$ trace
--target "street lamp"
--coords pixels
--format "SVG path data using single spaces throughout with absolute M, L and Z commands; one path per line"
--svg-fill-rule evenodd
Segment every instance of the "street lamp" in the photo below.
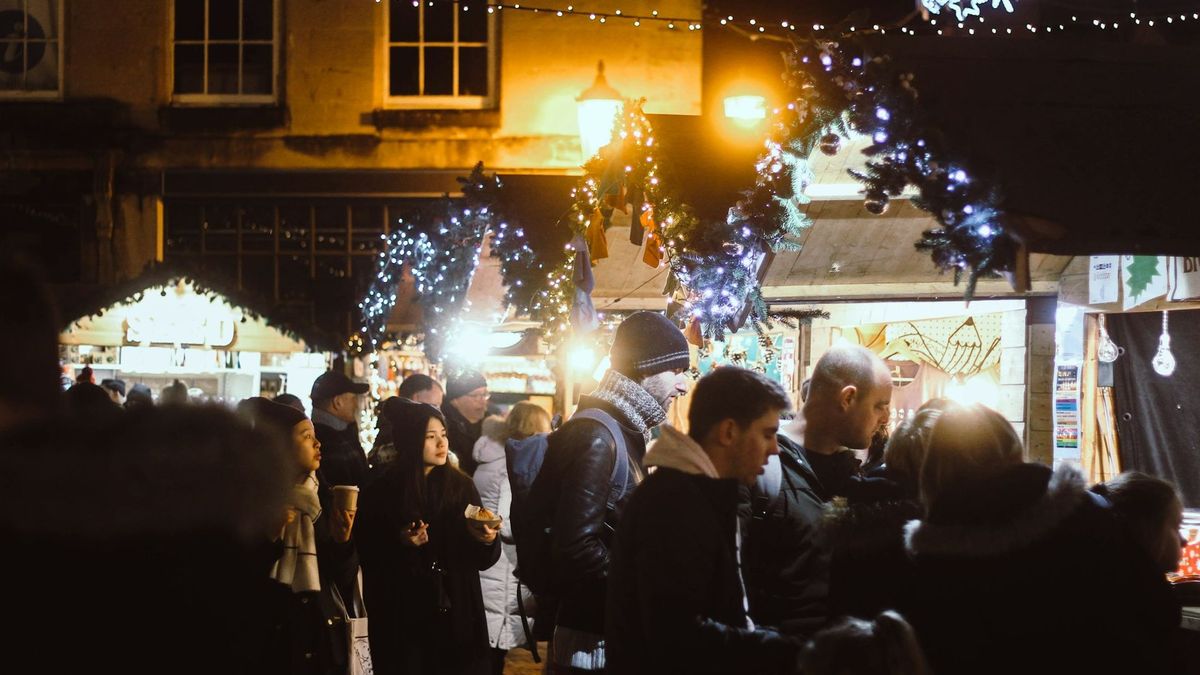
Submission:
M 604 62 L 599 61 L 595 80 L 592 85 L 577 97 L 577 108 L 581 145 L 583 153 L 583 161 L 588 161 L 604 146 L 611 142 L 615 119 L 622 109 L 623 99 L 620 93 L 608 84 L 604 74 Z

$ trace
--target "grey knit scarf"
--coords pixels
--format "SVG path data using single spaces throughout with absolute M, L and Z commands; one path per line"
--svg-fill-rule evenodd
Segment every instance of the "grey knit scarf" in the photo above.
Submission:
M 599 386 L 590 396 L 610 404 L 620 412 L 632 426 L 645 436 L 651 428 L 658 426 L 666 420 L 667 412 L 650 394 L 637 383 L 614 370 L 608 370 Z

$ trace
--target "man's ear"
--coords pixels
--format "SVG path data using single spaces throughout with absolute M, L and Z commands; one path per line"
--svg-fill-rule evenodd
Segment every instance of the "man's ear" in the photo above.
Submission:
M 727 418 L 721 420 L 714 428 L 715 437 L 714 438 L 720 445 L 725 446 L 732 445 L 736 439 L 738 430 L 737 422 L 731 418 Z
M 858 393 L 858 388 L 854 385 L 848 385 L 843 387 L 839 393 L 839 402 L 844 410 L 850 408 L 854 403 Z

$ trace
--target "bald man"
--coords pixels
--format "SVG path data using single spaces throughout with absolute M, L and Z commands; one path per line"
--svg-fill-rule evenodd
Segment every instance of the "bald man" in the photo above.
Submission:
M 852 491 L 859 476 L 859 463 L 851 449 L 868 448 L 873 432 L 888 419 L 892 385 L 890 374 L 882 360 L 869 350 L 856 346 L 837 346 L 825 353 L 816 363 L 801 414 L 780 432 L 778 463 L 744 493 L 740 516 L 744 538 L 743 559 L 751 616 L 756 623 L 774 626 L 786 633 L 807 637 L 823 626 L 828 618 L 829 552 L 816 536 L 828 501 Z M 773 485 L 768 476 L 774 471 L 777 477 Z

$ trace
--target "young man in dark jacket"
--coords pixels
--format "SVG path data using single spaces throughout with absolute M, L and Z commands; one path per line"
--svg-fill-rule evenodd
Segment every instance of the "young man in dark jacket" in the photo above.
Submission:
M 319 376 L 314 383 L 311 392 L 313 407 L 312 422 L 321 445 L 323 458 L 319 472 L 320 483 L 327 486 L 342 485 L 362 486 L 368 470 L 367 459 L 359 440 L 356 419 L 359 408 L 359 397 L 367 393 L 369 386 L 365 383 L 356 383 L 339 371 L 329 371 Z
M 609 566 L 609 546 L 625 501 L 643 475 L 643 459 L 649 431 L 665 421 L 671 400 L 686 391 L 685 370 L 690 366 L 688 345 L 681 331 L 660 313 L 638 312 L 627 318 L 617 329 L 610 352 L 611 367 L 594 393 L 580 398 L 579 410 L 596 408 L 612 417 L 620 427 L 627 456 L 617 456 L 618 442 L 600 421 L 575 417 L 550 436 L 544 462 L 529 495 L 530 503 L 549 510 L 551 525 L 551 559 L 554 572 L 553 587 L 560 603 L 547 661 L 547 673 L 604 670 L 605 589 Z M 627 480 L 621 485 L 613 485 L 614 461 L 628 462 Z
M 836 496 L 846 496 L 863 487 L 858 472 L 859 463 L 850 448 L 867 448 L 876 429 L 888 419 L 892 384 L 890 374 L 881 358 L 859 346 L 837 346 L 825 353 L 816 364 L 801 414 L 778 436 L 782 477 L 777 494 L 766 494 L 759 484 L 744 492 L 741 513 L 746 538 L 744 566 L 752 616 L 758 623 L 772 625 L 792 635 L 810 636 L 827 622 L 828 609 L 829 552 L 818 536 L 826 503 Z
M 657 468 L 635 492 L 625 512 L 616 538 L 608 587 L 607 631 L 608 671 L 614 673 L 790 673 L 795 670 L 800 643 L 771 631 L 756 629 L 747 612 L 748 605 L 739 571 L 738 487 L 753 484 L 771 456 L 778 452 L 776 437 L 781 413 L 791 407 L 781 385 L 753 371 L 723 366 L 698 382 L 689 413 L 689 431 L 686 435 L 668 426 L 646 454 L 646 465 Z

